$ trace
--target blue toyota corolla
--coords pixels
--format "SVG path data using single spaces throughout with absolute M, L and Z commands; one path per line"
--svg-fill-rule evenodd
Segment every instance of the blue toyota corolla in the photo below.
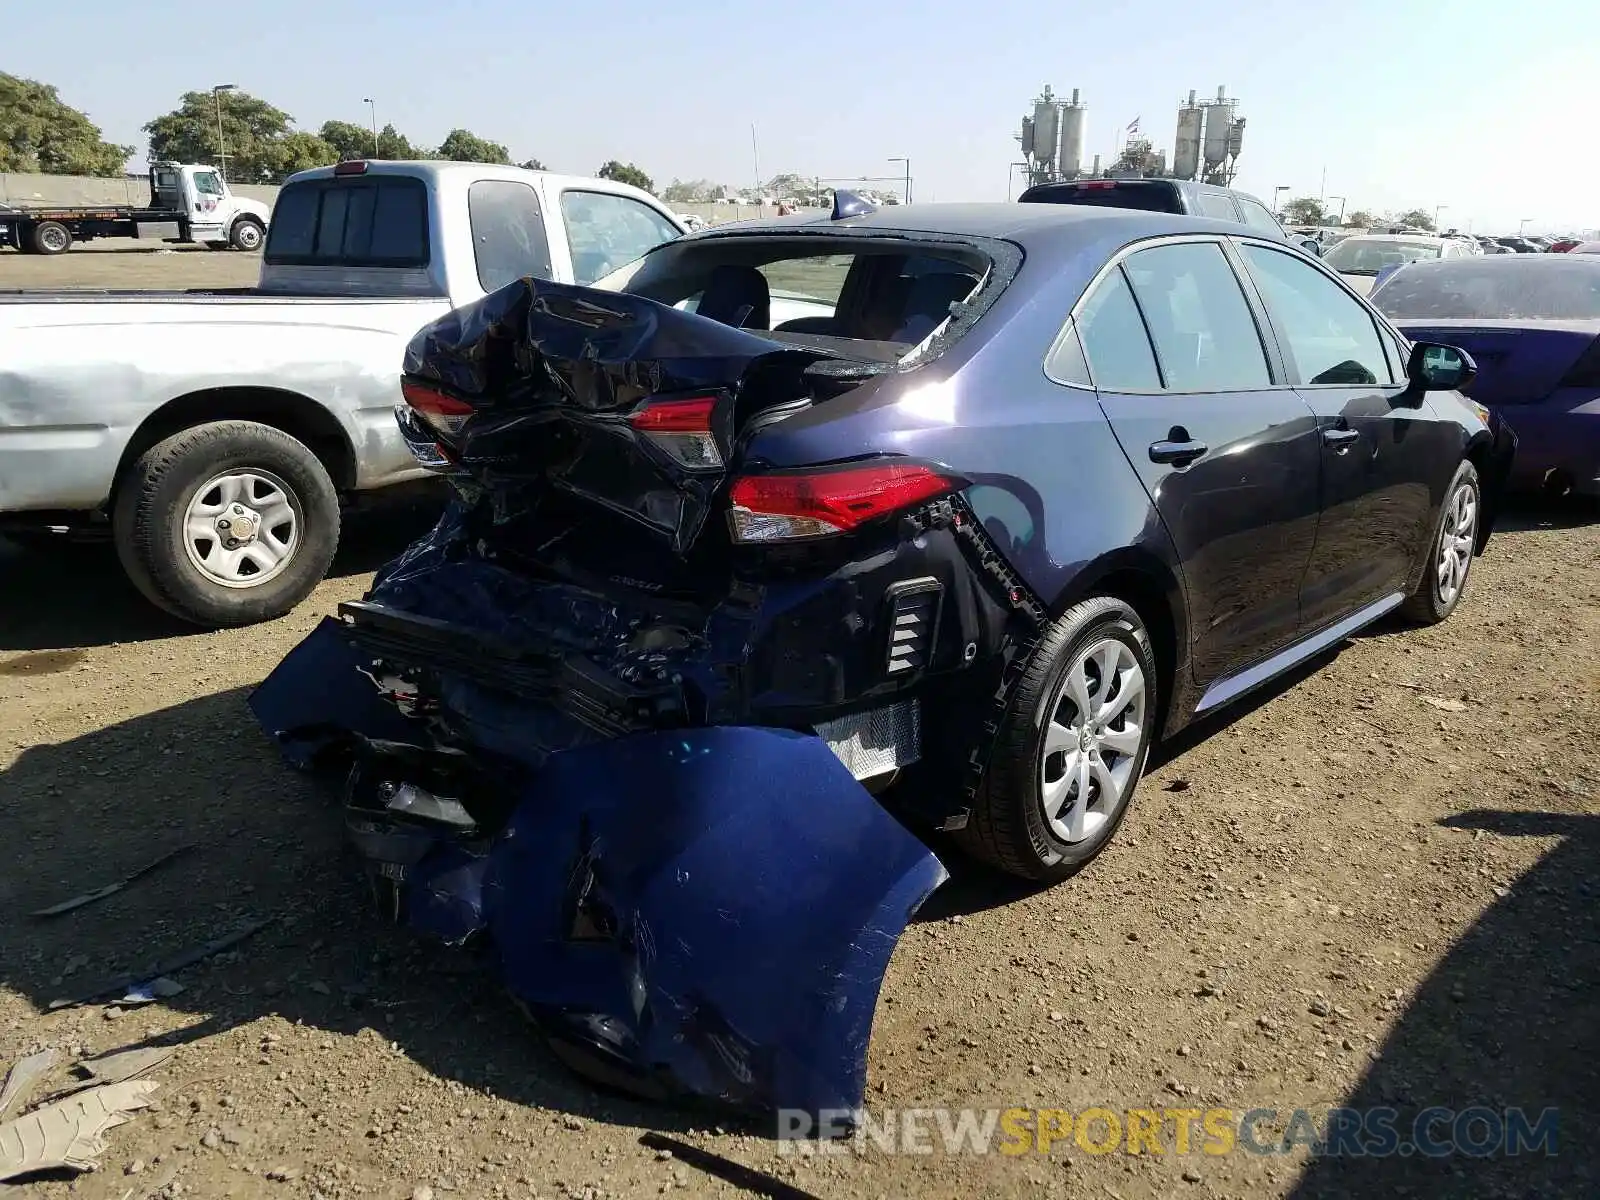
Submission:
M 306 642 L 254 696 L 256 712 L 297 763 L 355 750 L 348 802 L 351 835 L 417 925 L 454 941 L 485 933 L 509 982 L 566 1051 L 600 1076 L 756 1106 L 859 1104 L 864 1043 L 883 966 L 904 921 L 944 874 L 910 828 L 950 830 L 977 857 L 1032 880 L 1060 881 L 1101 852 L 1124 818 L 1151 745 L 1390 613 L 1438 623 L 1458 606 L 1515 450 L 1510 431 L 1462 395 L 1475 367 L 1457 348 L 1409 341 L 1321 265 L 1235 224 L 1121 209 L 999 204 L 870 208 L 842 194 L 833 212 L 711 229 L 670 242 L 589 289 L 524 279 L 425 328 L 408 349 L 401 423 L 418 457 L 451 479 L 457 496 L 438 527 Z

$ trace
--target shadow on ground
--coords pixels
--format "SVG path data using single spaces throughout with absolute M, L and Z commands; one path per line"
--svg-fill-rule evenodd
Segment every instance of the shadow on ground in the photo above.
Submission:
M 157 639 L 195 633 L 197 628 L 169 616 L 146 601 L 126 578 L 109 543 L 55 541 L 21 546 L 0 537 L 0 651 L 46 651 Z M 442 506 L 439 497 L 411 491 L 346 515 L 339 551 L 328 577 L 339 578 L 370 573 L 395 556 L 430 527 Z
M 176 974 L 187 990 L 165 1004 L 206 1018 L 181 1040 L 223 1032 L 268 1014 L 346 1035 L 370 1026 L 431 1073 L 507 1099 L 587 1116 L 680 1131 L 705 1123 L 704 1115 L 646 1106 L 597 1092 L 562 1067 L 507 1000 L 491 974 L 466 952 L 436 949 L 380 921 L 357 869 L 343 854 L 343 824 L 331 793 L 288 769 L 245 709 L 246 689 L 235 689 L 156 712 L 64 743 L 27 749 L 0 777 L 0 982 L 39 1007 L 127 976 L 266 917 L 274 922 L 232 950 Z M 104 901 L 50 920 L 25 915 L 125 877 L 172 848 L 193 842 L 193 848 Z M 224 753 L 214 738 L 218 729 L 239 731 Z
M 1380 1157 L 1328 1156 L 1312 1160 L 1292 1194 L 1293 1200 L 1393 1196 L 1413 1198 L 1600 1196 L 1600 1154 L 1593 1139 L 1600 1120 L 1600 876 L 1600 816 L 1586 813 L 1473 811 L 1446 819 L 1446 827 L 1483 832 L 1478 836 L 1558 838 L 1556 845 L 1488 910 L 1425 981 L 1364 1078 L 1343 1103 L 1353 1110 L 1396 1109 L 1397 1152 Z M 1439 1157 L 1406 1152 L 1418 1114 L 1434 1106 L 1459 1114 L 1477 1106 L 1489 1111 L 1455 1129 L 1466 1145 L 1492 1151 L 1483 1159 L 1461 1152 Z M 1519 1157 L 1506 1156 L 1497 1133 L 1508 1108 L 1521 1108 L 1534 1128 L 1545 1110 L 1555 1110 L 1555 1157 L 1527 1147 Z M 1452 1137 L 1453 1116 L 1444 1114 L 1421 1135 L 1434 1144 Z

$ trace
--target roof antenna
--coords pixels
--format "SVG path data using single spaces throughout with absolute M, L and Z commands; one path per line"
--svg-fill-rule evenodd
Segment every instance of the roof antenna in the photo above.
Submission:
M 830 219 L 835 221 L 876 212 L 878 208 L 854 192 L 836 189 L 834 193 L 834 204 Z

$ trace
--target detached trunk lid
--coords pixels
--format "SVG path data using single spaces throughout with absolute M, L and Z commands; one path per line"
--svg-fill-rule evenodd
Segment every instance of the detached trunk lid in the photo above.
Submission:
M 1541 400 L 1556 390 L 1585 353 L 1600 339 L 1600 321 L 1430 319 L 1398 320 L 1394 322 L 1409 339 L 1455 345 L 1467 351 L 1478 366 L 1478 376 L 1471 390 L 1473 397 L 1486 404 L 1515 404 Z
M 408 347 L 404 364 L 402 426 L 419 458 L 436 448 L 435 465 L 466 477 L 512 505 L 551 488 L 614 512 L 647 528 L 682 553 L 701 532 L 736 452 L 738 434 L 759 414 L 785 404 L 806 405 L 812 392 L 805 370 L 831 353 L 787 344 L 639 297 L 527 278 L 425 326 Z

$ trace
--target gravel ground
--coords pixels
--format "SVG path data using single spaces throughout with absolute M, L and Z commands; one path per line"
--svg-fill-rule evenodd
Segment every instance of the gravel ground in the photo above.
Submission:
M 554 1062 L 487 977 L 380 924 L 340 847 L 339 819 L 325 796 L 283 767 L 242 705 L 249 688 L 418 528 L 414 513 L 372 518 L 353 529 L 333 576 L 294 614 L 267 627 L 194 634 L 146 608 L 101 548 L 0 552 L 0 1063 L 47 1045 L 73 1056 L 153 1040 L 179 1049 L 156 1073 L 159 1107 L 110 1132 L 99 1173 L 28 1185 L 27 1196 L 136 1197 L 631 1197 L 674 1192 L 822 1197 L 927 1196 L 1591 1196 L 1600 1193 L 1593 1137 L 1600 1112 L 1600 926 L 1595 915 L 1600 819 L 1600 516 L 1589 509 L 1519 509 L 1476 566 L 1461 610 L 1434 631 L 1377 627 L 1247 707 L 1166 749 L 1111 850 L 1073 881 L 1042 893 L 1015 887 L 951 858 L 954 875 L 903 938 L 884 983 L 869 1060 L 869 1108 L 878 1115 L 920 1107 L 1294 1110 L 1349 1106 L 1559 1108 L 1559 1155 L 1490 1160 L 1178 1154 L 1168 1125 L 1163 1154 L 1093 1153 L 1070 1138 L 1039 1155 L 935 1153 L 792 1156 L 761 1136 L 594 1092 Z M 94 1004 L 48 1012 L 48 1002 L 270 916 L 274 922 L 235 949 L 177 973 L 183 993 L 140 1008 Z M 57 260 L 0 258 L 0 270 L 84 264 L 73 280 L 103 286 L 197 286 L 178 271 L 190 254 L 140 256 L 135 268 L 182 279 L 129 281 L 111 264 L 133 256 L 88 250 Z M 193 842 L 193 850 L 100 903 L 46 922 L 26 913 L 126 876 L 165 849 Z M 245 256 L 206 254 L 198 266 L 241 264 Z

